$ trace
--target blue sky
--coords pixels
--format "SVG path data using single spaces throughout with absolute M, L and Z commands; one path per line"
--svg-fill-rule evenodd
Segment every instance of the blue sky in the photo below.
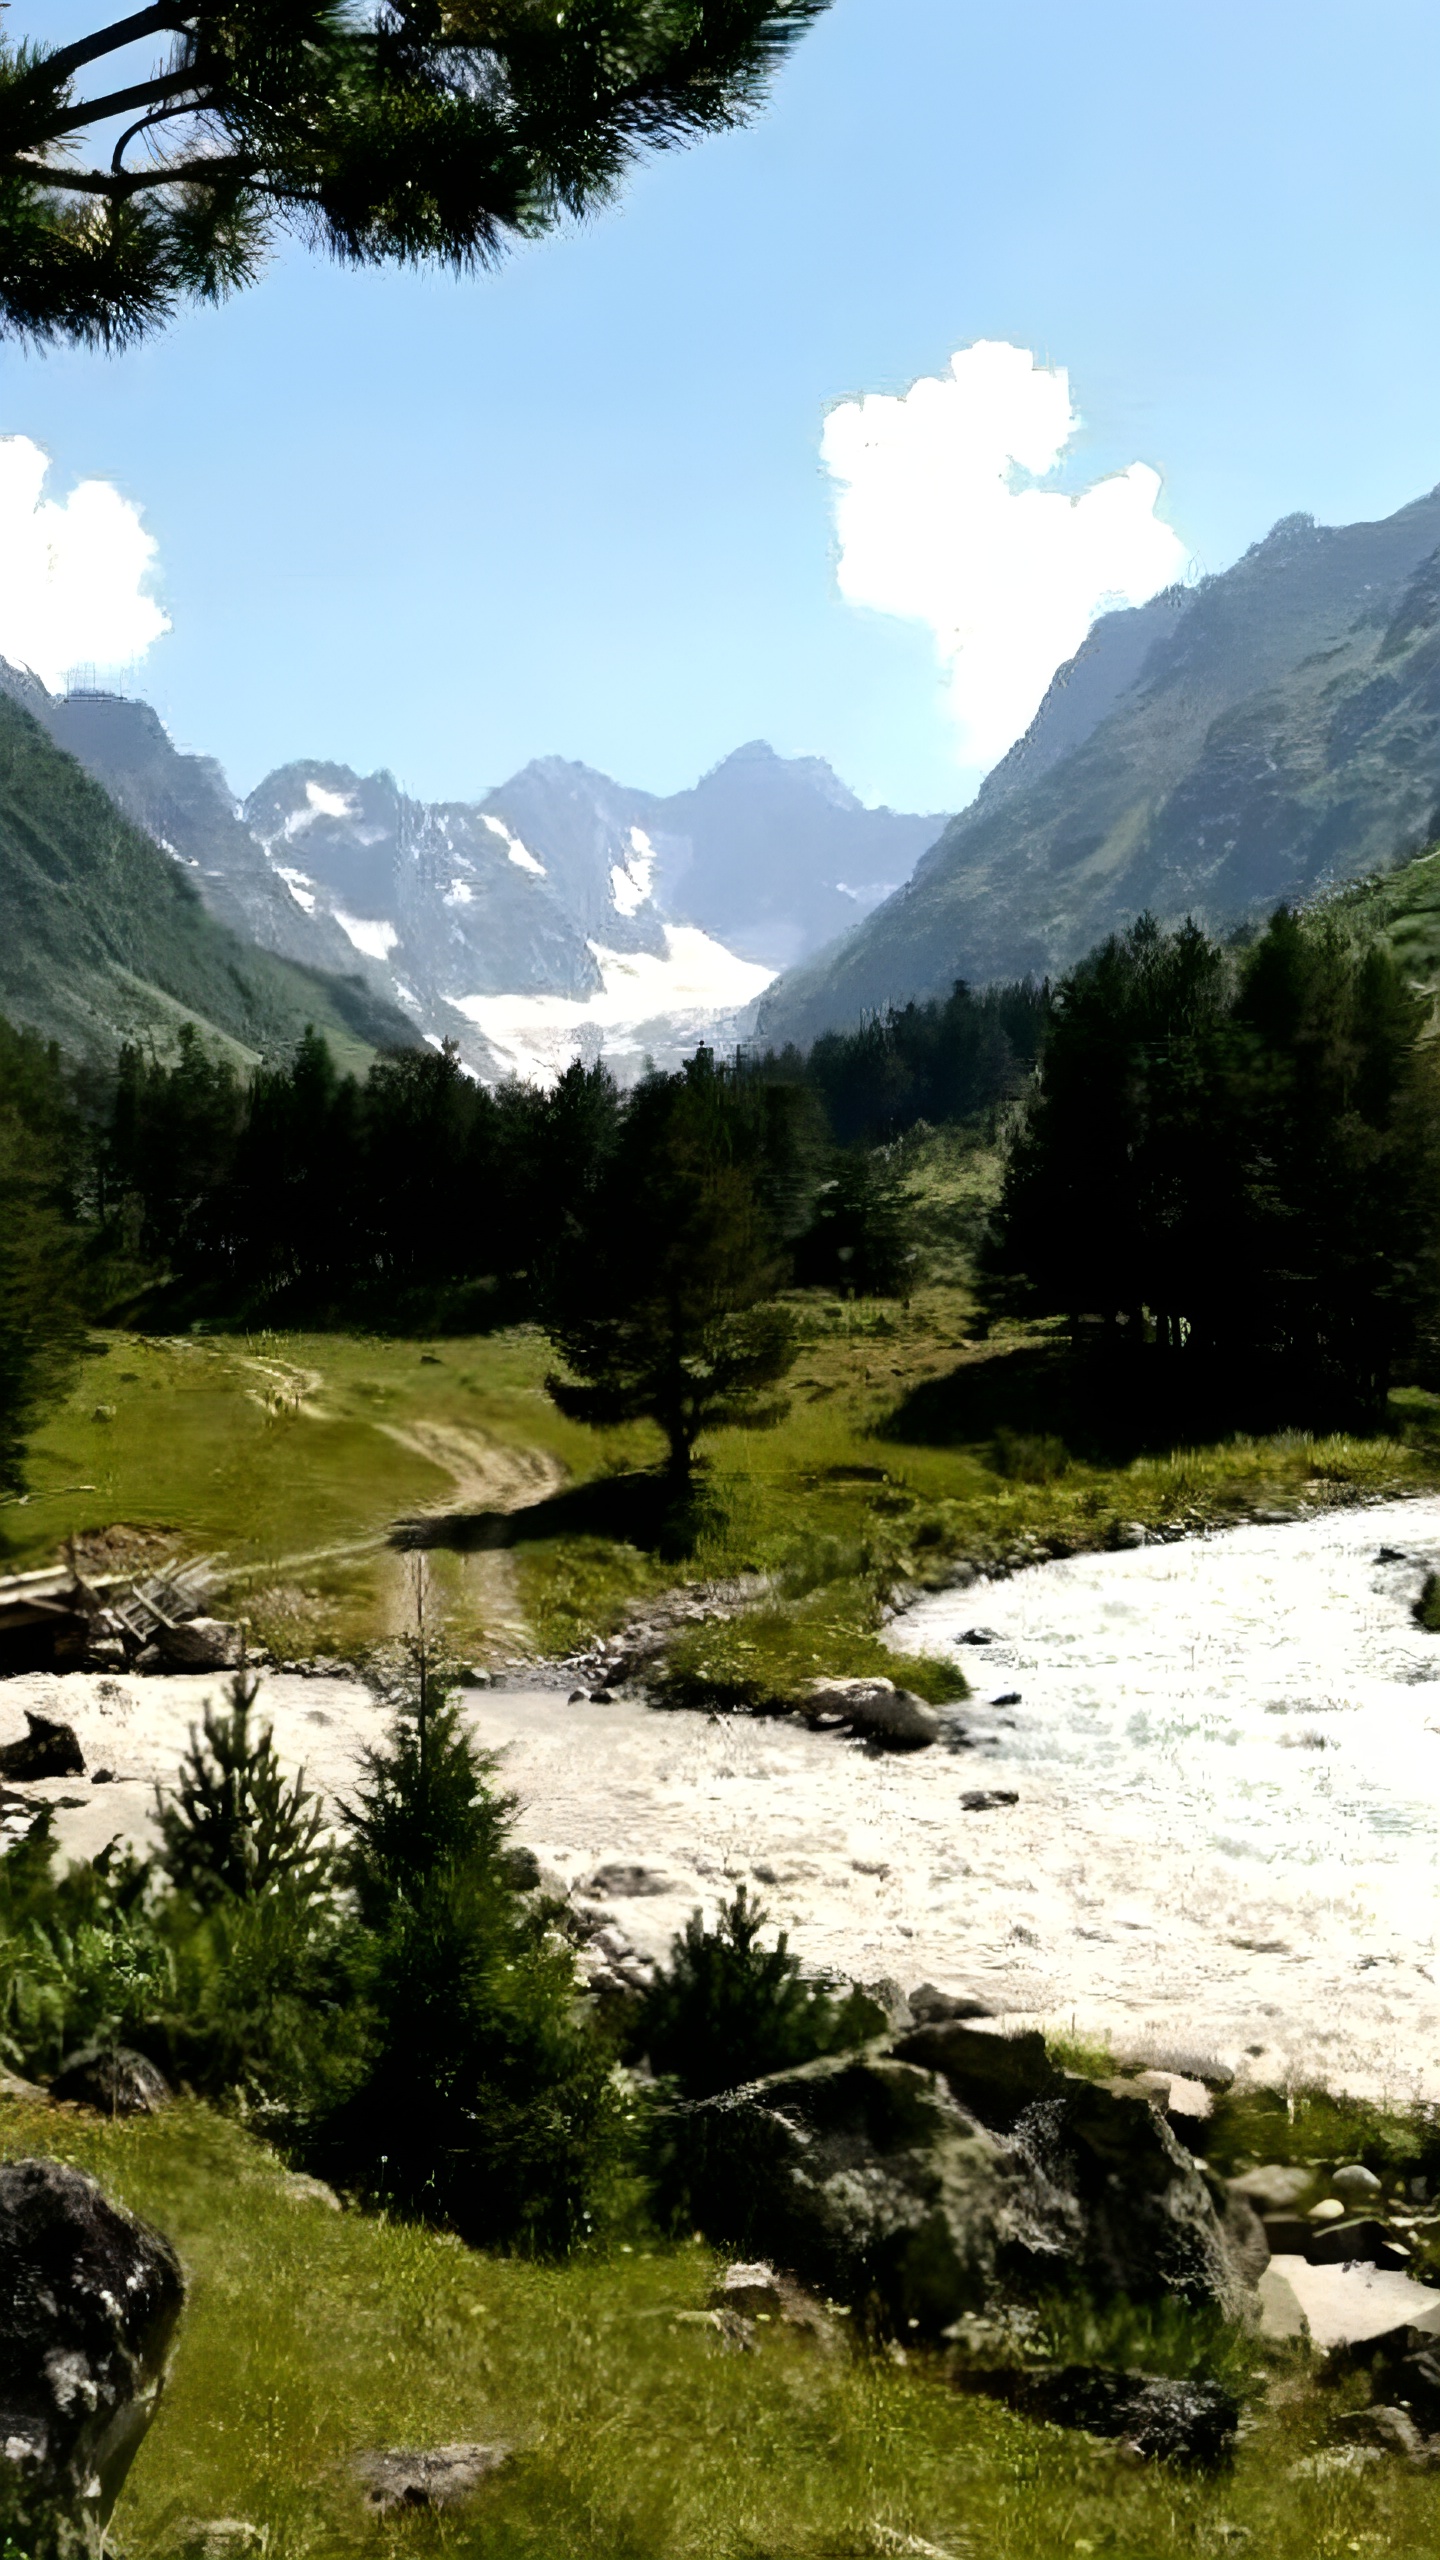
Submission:
M 239 789 L 299 754 L 390 769 L 424 795 L 474 796 L 538 753 L 571 755 L 657 791 L 681 787 L 748 737 L 827 758 L 866 798 L 933 810 L 957 804 L 975 782 L 930 625 L 845 599 L 837 583 L 836 486 L 820 460 L 827 413 L 866 394 L 900 395 L 977 340 L 1004 340 L 1064 369 L 1082 421 L 1053 485 L 1074 491 L 1137 462 L 1154 466 L 1177 553 L 1215 570 L 1295 508 L 1335 523 L 1385 513 L 1440 481 L 1440 220 L 1433 135 L 1440 108 L 1440 14 L 1414 0 L 1148 6 L 1037 0 L 1025 12 L 957 0 L 835 0 L 750 131 L 650 163 L 613 213 L 476 281 L 346 273 L 295 249 L 248 295 L 122 358 L 0 351 L 0 434 L 32 437 L 52 456 L 51 497 L 94 475 L 136 504 L 157 547 L 151 583 L 172 622 L 136 677 L 184 745 L 217 753 Z M 8 31 L 64 35 L 99 11 L 15 0 Z M 987 643 L 982 590 L 971 649 Z

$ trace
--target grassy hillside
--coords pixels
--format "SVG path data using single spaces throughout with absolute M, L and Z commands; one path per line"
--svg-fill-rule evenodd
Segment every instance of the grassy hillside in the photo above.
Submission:
M 414 1043 L 413 1027 L 361 981 L 311 971 L 258 950 L 210 918 L 180 867 L 139 830 L 20 705 L 0 694 L 0 903 L 7 927 L 0 945 L 0 1014 L 58 1040 L 71 1054 L 106 1058 L 128 1039 L 170 1048 L 183 1021 L 190 1020 L 248 1060 L 285 1048 L 312 1022 L 326 1033 L 342 1063 L 356 1064 L 377 1046 Z
M 1343 892 L 1332 901 L 1335 912 L 1362 936 L 1381 935 L 1389 942 L 1402 966 L 1417 985 L 1432 992 L 1440 983 L 1440 845 L 1432 845 L 1400 867 Z
M 943 2560 L 1157 2559 L 1342 2560 L 1359 2553 L 1418 2560 L 1436 2549 L 1440 2481 L 1391 2461 L 1366 2469 L 1313 2465 L 1360 2386 L 1317 2389 L 1298 2353 L 1258 2370 L 1234 2470 L 1210 2477 L 1127 2462 L 1114 2445 L 1028 2420 L 950 2387 L 941 2357 L 866 2350 L 840 2322 L 835 2342 L 767 2323 L 750 2354 L 731 2353 L 702 2316 L 718 2258 L 695 2242 L 665 2248 L 637 2229 L 633 2245 L 551 2266 L 479 2256 L 436 2234 L 328 2207 L 290 2187 L 276 2157 L 242 2129 L 184 2102 L 158 2118 L 110 2123 L 79 2110 L 0 2101 L 0 2154 L 71 2160 L 172 2236 L 191 2282 L 170 2385 L 115 2513 L 114 2539 L 131 2560 L 169 2560 L 222 2542 L 293 2560 L 448 2553 L 467 2560 L 855 2560 L 910 2553 Z M 514 2461 L 468 2507 L 446 2518 L 368 2516 L 350 2464 L 367 2450 L 498 2438 L 515 2446 Z M 1180 2373 L 1198 2368 L 1204 2344 L 1181 2317 L 1074 2345 L 1142 2356 Z

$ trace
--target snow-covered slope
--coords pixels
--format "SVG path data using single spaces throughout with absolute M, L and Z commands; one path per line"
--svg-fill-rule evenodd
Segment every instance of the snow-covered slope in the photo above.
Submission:
M 150 706 L 100 692 L 51 697 L 31 678 L 0 667 L 0 682 L 16 693 L 140 825 L 189 872 L 208 907 L 267 949 L 327 970 L 359 971 L 431 1040 L 452 1039 L 478 1074 L 553 1078 L 572 1056 L 609 1056 L 623 1071 L 684 1056 L 700 1041 L 741 1038 L 776 971 L 817 949 L 904 879 L 945 820 L 866 810 L 824 764 L 751 745 L 729 758 L 690 791 L 667 799 L 630 789 L 579 763 L 542 758 L 477 802 L 422 803 L 388 774 L 305 760 L 277 769 L 239 806 L 213 760 L 178 753 Z

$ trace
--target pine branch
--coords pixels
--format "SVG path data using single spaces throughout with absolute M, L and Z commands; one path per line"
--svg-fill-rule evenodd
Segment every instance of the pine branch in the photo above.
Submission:
M 60 85 L 90 62 L 144 39 L 147 35 L 164 32 L 185 33 L 192 13 L 174 5 L 174 0 L 159 0 L 159 4 L 146 8 L 68 46 L 40 56 L 15 85 L 14 94 L 24 95 Z

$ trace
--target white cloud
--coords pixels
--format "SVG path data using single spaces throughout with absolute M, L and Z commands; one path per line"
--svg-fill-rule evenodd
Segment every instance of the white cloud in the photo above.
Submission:
M 1079 424 L 1065 370 L 1041 367 L 1025 348 L 982 340 L 952 356 L 947 376 L 918 380 L 902 398 L 871 394 L 833 409 L 823 432 L 822 459 L 838 487 L 839 585 L 847 600 L 930 625 L 947 675 L 963 764 L 990 766 L 1027 727 L 1057 666 L 1075 652 L 1099 612 L 1142 602 L 1184 574 L 1189 560 L 1179 536 L 1155 514 L 1160 476 L 1143 462 L 1096 482 L 1076 496 L 1030 485 L 1054 471 Z
M 134 507 L 106 482 L 91 479 L 77 484 L 63 503 L 41 497 L 50 464 L 41 449 L 25 436 L 0 437 L 0 656 L 30 669 L 53 689 L 78 665 L 115 669 L 133 664 L 170 627 L 167 615 L 142 588 L 157 549 Z

